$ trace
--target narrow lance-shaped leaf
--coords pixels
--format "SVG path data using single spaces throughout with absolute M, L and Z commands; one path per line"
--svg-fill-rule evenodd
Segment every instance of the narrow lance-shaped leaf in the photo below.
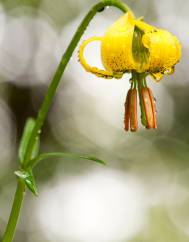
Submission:
M 39 161 L 51 158 L 73 158 L 89 160 L 94 161 L 101 164 L 107 164 L 102 160 L 93 156 L 83 155 L 72 153 L 56 152 L 52 152 L 54 153 L 47 153 L 41 154 L 34 159 L 29 162 L 29 166 L 32 167 L 38 163 Z
M 26 152 L 30 137 L 31 137 L 32 132 L 35 125 L 35 120 L 32 118 L 28 118 L 25 125 L 23 133 L 19 147 L 19 149 L 18 154 L 20 163 L 23 165 Z M 38 155 L 39 149 L 39 137 L 36 137 L 36 141 L 32 152 L 32 159 L 36 157 Z
M 23 180 L 29 190 L 36 196 L 38 196 L 38 193 L 36 185 L 35 179 L 33 175 L 32 169 L 27 170 L 29 171 L 25 171 L 19 170 L 20 171 L 15 171 L 15 175 L 21 179 L 22 180 Z

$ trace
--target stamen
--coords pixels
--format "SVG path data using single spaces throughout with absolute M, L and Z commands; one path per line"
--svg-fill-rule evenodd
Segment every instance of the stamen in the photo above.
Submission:
M 154 125 L 153 128 L 156 129 L 157 129 L 157 124 L 156 113 L 156 109 L 154 100 L 155 100 L 152 92 L 150 88 L 148 88 L 149 95 L 150 97 L 151 103 L 153 114 Z
M 125 105 L 125 112 L 124 121 L 125 127 L 125 131 L 128 131 L 129 130 L 130 122 L 129 118 L 130 118 L 129 106 L 130 100 L 131 89 L 130 89 L 127 94 Z
M 129 106 L 130 112 L 130 127 L 131 131 L 135 132 L 138 128 L 137 110 L 137 91 L 138 90 L 134 89 L 132 91 L 131 89 L 130 102 L 130 108 Z
M 125 131 L 128 131 L 129 129 L 133 132 L 135 132 L 138 128 L 137 110 L 137 90 L 135 89 L 130 89 L 127 94 L 125 105 L 125 118 L 124 116 Z
M 142 89 L 142 97 L 145 111 L 146 119 L 146 128 L 148 129 L 152 128 L 156 129 L 157 128 L 156 115 L 154 100 L 153 95 L 150 89 L 146 87 L 145 87 L 143 88 Z

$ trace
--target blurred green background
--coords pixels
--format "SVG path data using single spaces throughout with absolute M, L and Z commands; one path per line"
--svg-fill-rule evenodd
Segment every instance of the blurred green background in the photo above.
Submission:
M 188 106 L 189 90 L 188 67 L 189 54 L 188 49 L 189 37 L 188 24 L 189 18 L 188 14 L 189 2 L 182 0 L 127 0 L 126 2 L 138 16 L 145 16 L 145 20 L 156 26 L 164 28 L 177 35 L 182 44 L 183 50 L 182 61 L 177 65 L 174 75 L 165 77 L 158 85 L 149 78 L 148 83 L 157 98 L 158 131 L 145 130 L 141 127 L 137 133 L 125 133 L 123 129 L 124 101 L 129 85 L 129 75 L 120 80 L 106 80 L 98 78 L 85 72 L 78 62 L 77 54 L 78 48 L 75 52 L 68 66 L 42 132 L 41 149 L 45 151 L 56 151 L 77 152 L 83 154 L 92 154 L 107 161 L 106 167 L 88 161 L 55 159 L 42 162 L 35 170 L 35 174 L 38 185 L 39 193 L 39 198 L 33 197 L 31 193 L 27 193 L 14 241 L 19 242 L 152 242 L 189 242 L 189 161 L 189 110 Z M 16 182 L 14 171 L 18 169 L 17 158 L 17 149 L 25 121 L 28 116 L 36 116 L 49 82 L 64 51 L 83 16 L 96 1 L 89 0 L 0 0 L 0 163 L 0 238 L 5 228 L 12 203 Z M 109 26 L 123 13 L 111 7 L 94 17 L 82 40 L 95 35 L 100 37 Z M 87 48 L 86 54 L 90 64 L 101 66 L 99 48 L 98 43 Z

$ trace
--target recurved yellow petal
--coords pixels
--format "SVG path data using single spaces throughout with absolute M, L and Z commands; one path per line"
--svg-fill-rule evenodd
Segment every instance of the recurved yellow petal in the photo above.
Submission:
M 181 45 L 177 38 L 166 30 L 160 29 L 143 22 L 141 18 L 135 19 L 132 12 L 128 12 L 116 21 L 113 25 L 109 27 L 104 36 L 100 38 L 101 40 L 101 57 L 105 70 L 101 73 L 103 71 L 97 72 L 98 69 L 94 67 L 90 68 L 86 68 L 87 64 L 80 58 L 81 62 L 86 69 L 91 72 L 99 76 L 108 77 L 103 74 L 107 72 L 110 77 L 109 73 L 113 73 L 111 77 L 116 76 L 116 73 L 119 73 L 119 76 L 126 72 L 134 71 L 139 73 L 143 73 L 143 72 L 151 74 L 158 80 L 162 79 L 163 74 L 169 74 L 173 73 L 174 67 L 180 59 L 181 55 Z M 136 29 L 141 30 L 141 34 L 137 36 Z M 147 52 L 145 48 L 148 50 Z

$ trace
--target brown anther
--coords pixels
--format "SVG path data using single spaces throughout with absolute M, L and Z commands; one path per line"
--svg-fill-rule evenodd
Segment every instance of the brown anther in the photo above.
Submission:
M 131 89 L 130 89 L 127 94 L 125 105 L 125 112 L 124 121 L 125 127 L 125 131 L 129 131 L 130 124 L 130 120 L 129 107 L 130 99 Z
M 125 118 L 124 116 L 125 130 L 128 131 L 129 129 L 133 132 L 135 132 L 138 128 L 137 110 L 137 90 L 135 89 L 130 89 L 128 92 L 126 99 L 125 106 Z
M 155 100 L 152 92 L 150 88 L 148 88 L 150 98 L 151 102 L 153 115 L 154 123 L 153 128 L 156 129 L 157 129 L 157 122 L 156 113 Z
M 146 87 L 143 87 L 142 90 L 142 96 L 144 107 L 146 118 L 146 128 L 148 129 L 152 129 L 150 128 L 156 129 L 157 127 L 156 114 L 156 110 L 154 102 L 154 98 L 152 93 L 150 89 Z

